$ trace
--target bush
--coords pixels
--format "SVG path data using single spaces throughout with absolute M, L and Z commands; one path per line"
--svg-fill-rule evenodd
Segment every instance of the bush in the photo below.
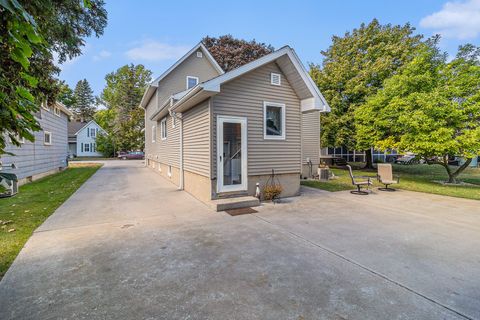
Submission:
M 104 157 L 114 157 L 114 144 L 110 135 L 100 134 L 99 134 L 96 139 L 96 147 L 97 151 L 101 152 Z

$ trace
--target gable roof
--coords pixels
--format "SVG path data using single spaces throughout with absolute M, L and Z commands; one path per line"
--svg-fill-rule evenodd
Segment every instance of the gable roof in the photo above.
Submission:
M 159 83 L 168 75 L 190 56 L 199 50 L 201 50 L 207 59 L 212 65 L 220 74 L 224 74 L 223 70 L 202 42 L 200 42 L 196 45 L 169 68 L 152 82 L 147 88 L 144 94 L 140 103 L 140 107 L 145 108 L 147 104 L 158 87 Z
M 87 123 L 88 122 L 83 122 L 71 121 L 73 122 L 68 122 L 68 126 L 67 124 L 68 130 L 68 137 L 75 136 L 78 131 L 84 127 Z
M 207 98 L 217 94 L 221 91 L 221 85 L 227 82 L 235 79 L 253 70 L 272 62 L 276 62 L 285 75 L 300 99 L 302 112 L 314 111 L 315 110 L 322 112 L 329 112 L 330 108 L 327 102 L 297 56 L 293 49 L 288 46 L 284 46 L 278 50 L 237 68 L 231 71 L 199 84 L 191 89 L 177 101 L 170 106 L 169 111 L 176 112 L 183 112 L 198 103 Z M 150 117 L 153 120 L 164 115 L 167 112 L 160 110 Z
M 71 136 L 75 136 L 86 127 L 90 124 L 93 123 L 95 123 L 102 131 L 106 133 L 106 132 L 106 131 L 93 119 L 87 122 L 69 122 L 68 125 L 68 135 Z

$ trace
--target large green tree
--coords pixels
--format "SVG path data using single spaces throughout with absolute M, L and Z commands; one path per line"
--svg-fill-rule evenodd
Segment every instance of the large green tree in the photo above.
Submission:
M 342 37 L 333 36 L 331 45 L 326 51 L 322 51 L 323 61 L 321 65 L 310 64 L 310 74 L 329 103 L 332 112 L 321 116 L 321 142 L 323 147 L 345 147 L 351 150 L 357 149 L 356 132 L 354 111 L 365 103 L 369 96 L 373 96 L 383 85 L 384 80 L 392 76 L 400 68 L 413 59 L 414 53 L 422 42 L 422 36 L 414 33 L 415 29 L 408 24 L 402 26 L 382 25 L 375 19 L 368 24 L 362 24 L 359 28 L 347 33 Z M 367 167 L 372 167 L 370 147 L 365 149 L 367 154 Z
M 96 109 L 96 101 L 92 90 L 87 80 L 83 78 L 83 80 L 78 81 L 74 90 L 73 97 L 74 100 L 72 106 L 72 110 L 76 119 L 82 121 L 88 121 L 92 119 L 95 113 Z
M 257 42 L 254 40 L 248 41 L 241 39 L 234 38 L 232 35 L 224 35 L 217 38 L 207 36 L 202 39 L 202 42 L 207 48 L 217 62 L 225 72 L 230 71 L 243 65 L 259 58 L 274 51 L 274 47 L 263 43 Z
M 4 152 L 6 144 L 6 138 L 9 137 L 15 145 L 19 145 L 18 137 L 34 141 L 33 131 L 40 129 L 34 115 L 39 109 L 39 105 L 46 100 L 53 102 L 56 98 L 59 88 L 59 83 L 55 78 L 59 72 L 59 68 L 54 64 L 53 52 L 58 56 L 58 62 L 62 63 L 67 59 L 80 55 L 85 38 L 93 34 L 97 36 L 101 35 L 106 25 L 107 17 L 103 0 L 31 0 L 27 1 L 9 0 L 0 0 L 0 155 Z
M 60 81 L 58 85 L 59 90 L 58 91 L 57 97 L 57 101 L 61 102 L 64 105 L 69 109 L 72 109 L 75 103 L 75 99 L 74 92 L 69 86 L 68 84 L 63 81 Z
M 118 150 L 143 150 L 144 146 L 144 112 L 139 107 L 145 88 L 151 81 L 152 72 L 141 65 L 136 65 L 130 64 L 122 67 L 113 72 L 106 75 L 106 86 L 103 90 L 100 97 L 101 103 L 106 106 L 107 111 L 101 111 L 99 116 L 95 116 L 104 124 L 111 140 L 111 144 Z
M 414 152 L 418 156 L 423 158 L 430 164 L 443 165 L 448 175 L 448 182 L 455 183 L 459 174 L 469 165 L 472 159 L 480 154 L 480 49 L 472 45 L 461 46 L 454 60 L 448 62 L 445 55 L 434 45 L 425 45 L 417 54 L 413 60 L 392 77 L 384 82 L 384 87 L 373 96 L 366 103 L 356 110 L 357 140 L 363 146 L 373 145 L 382 150 L 391 149 Z M 449 157 L 461 156 L 466 161 L 456 168 L 449 166 Z

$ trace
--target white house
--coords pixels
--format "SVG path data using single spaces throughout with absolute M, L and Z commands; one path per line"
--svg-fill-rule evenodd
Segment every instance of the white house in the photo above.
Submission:
M 93 120 L 87 122 L 69 122 L 68 127 L 69 154 L 78 157 L 92 157 L 103 156 L 97 149 L 96 139 L 99 134 L 107 134 L 105 130 L 101 127 Z

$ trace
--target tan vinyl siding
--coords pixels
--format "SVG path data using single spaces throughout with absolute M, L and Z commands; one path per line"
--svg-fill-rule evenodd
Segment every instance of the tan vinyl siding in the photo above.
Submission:
M 317 110 L 312 112 L 304 113 L 302 115 L 302 160 L 303 164 L 307 164 L 307 156 L 311 160 L 314 165 L 319 165 L 320 139 L 320 114 Z
M 247 147 L 248 151 L 248 175 L 262 175 L 271 173 L 272 168 L 278 173 L 300 173 L 301 149 L 301 122 L 300 101 L 279 67 L 274 63 L 270 63 L 221 86 L 222 92 L 213 98 L 213 113 L 212 136 L 214 149 L 212 154 L 213 168 L 216 173 L 216 116 L 221 115 L 247 117 L 248 137 Z M 264 101 L 286 104 L 286 140 L 264 140 L 264 122 L 263 105 Z M 281 86 L 270 85 L 270 72 L 282 74 Z
M 211 156 L 210 149 L 210 118 L 209 99 L 183 114 L 183 132 L 184 154 L 184 170 L 208 177 L 210 177 L 210 160 Z
M 186 77 L 191 76 L 198 77 L 200 82 L 206 81 L 219 75 L 218 72 L 208 60 L 205 53 L 202 58 L 198 58 L 195 51 L 161 81 L 157 90 L 146 107 L 145 144 L 146 156 L 151 155 L 151 159 L 171 166 L 179 167 L 180 148 L 179 145 L 179 121 L 176 119 L 176 127 L 172 129 L 172 122 L 173 120 L 171 116 L 167 116 L 167 140 L 161 140 L 160 121 L 157 122 L 149 120 L 151 116 L 157 109 L 161 105 L 173 94 L 186 90 Z M 156 123 L 156 142 L 152 144 L 151 129 Z

